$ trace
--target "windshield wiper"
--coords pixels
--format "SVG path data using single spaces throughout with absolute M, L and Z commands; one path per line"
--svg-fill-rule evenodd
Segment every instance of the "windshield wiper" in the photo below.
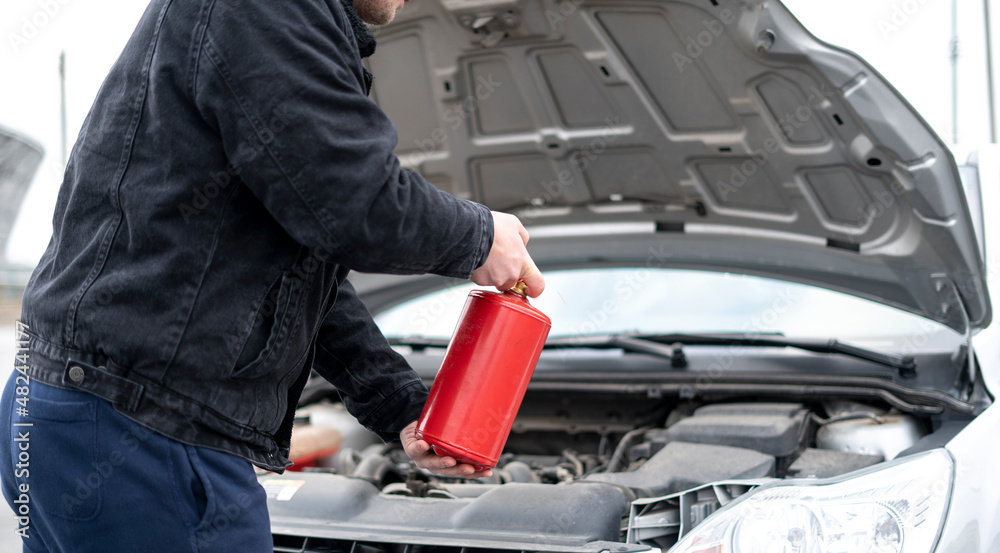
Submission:
M 682 368 L 686 366 L 687 362 L 682 349 L 678 346 L 667 346 L 656 341 L 622 335 L 611 336 L 589 336 L 547 339 L 544 349 L 579 348 L 610 349 L 621 349 L 631 353 L 640 353 L 668 359 L 674 368 Z M 449 344 L 449 340 L 434 338 L 413 337 L 401 338 L 394 337 L 387 339 L 390 345 L 408 347 L 415 351 L 423 351 L 428 348 L 446 348 Z
M 682 345 L 706 346 L 781 347 L 789 347 L 816 353 L 844 355 L 886 366 L 897 370 L 902 378 L 910 378 L 916 376 L 916 363 L 914 357 L 883 353 L 843 343 L 835 339 L 821 340 L 789 339 L 779 333 L 769 334 L 666 334 L 654 335 L 622 334 L 551 338 L 546 341 L 544 349 L 583 348 L 606 349 L 620 349 L 630 353 L 646 354 L 670 360 L 672 368 L 683 368 L 688 365 Z M 390 345 L 409 346 L 417 352 L 429 347 L 447 347 L 450 340 L 419 338 L 389 338 Z
M 671 366 L 682 369 L 687 364 L 681 345 L 768 347 L 789 347 L 817 353 L 845 355 L 896 369 L 903 378 L 916 376 L 916 363 L 913 357 L 878 352 L 843 343 L 835 339 L 821 340 L 787 339 L 780 334 L 674 334 L 648 335 L 618 334 L 613 335 L 558 338 L 547 340 L 545 347 L 549 349 L 575 347 L 586 347 L 602 349 L 621 349 L 628 352 L 649 354 L 671 360 Z

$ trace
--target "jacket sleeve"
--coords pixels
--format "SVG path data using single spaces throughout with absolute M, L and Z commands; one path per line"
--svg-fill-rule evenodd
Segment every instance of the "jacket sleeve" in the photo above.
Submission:
M 429 272 L 464 279 L 487 258 L 493 237 L 492 217 L 487 207 L 441 192 L 415 172 L 403 169 L 394 153 L 398 133 L 383 111 L 367 96 L 357 47 L 345 13 L 338 0 L 215 0 L 209 16 L 192 53 L 191 93 L 204 121 L 220 134 L 226 160 L 236 168 L 241 179 L 296 242 L 312 247 L 332 242 L 338 245 L 330 260 L 361 271 L 403 274 Z
M 428 395 L 427 388 L 401 355 L 392 350 L 348 280 L 340 285 L 335 305 L 325 319 L 319 334 L 313 368 L 337 388 L 347 409 L 363 425 L 386 441 L 398 439 L 398 433 L 408 424 L 418 418 Z

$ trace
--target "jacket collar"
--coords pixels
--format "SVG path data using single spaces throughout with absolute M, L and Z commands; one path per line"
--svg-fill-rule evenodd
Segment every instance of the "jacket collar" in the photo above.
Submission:
M 340 0 L 349 19 L 354 33 L 361 58 L 366 58 L 370 56 L 375 52 L 376 44 L 375 38 L 367 24 L 364 23 L 358 15 L 355 8 L 353 0 Z

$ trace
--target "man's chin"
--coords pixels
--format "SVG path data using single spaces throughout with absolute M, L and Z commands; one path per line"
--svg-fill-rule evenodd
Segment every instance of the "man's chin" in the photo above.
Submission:
M 394 20 L 395 12 L 386 15 L 372 16 L 365 17 L 359 15 L 363 22 L 370 25 L 377 26 L 382 26 L 386 25 L 390 23 Z
M 354 0 L 355 9 L 360 19 L 367 24 L 377 26 L 387 25 L 394 20 L 396 10 L 405 2 L 400 1 L 399 6 L 387 6 L 383 4 L 384 0 Z

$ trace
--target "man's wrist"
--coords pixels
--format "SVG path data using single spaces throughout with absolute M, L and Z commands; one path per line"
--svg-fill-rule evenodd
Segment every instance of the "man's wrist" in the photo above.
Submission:
M 479 254 L 475 261 L 472 269 L 475 270 L 485 264 L 489 256 L 493 244 L 495 227 L 492 212 L 486 206 L 470 201 L 479 211 L 481 227 L 481 237 L 479 245 Z

